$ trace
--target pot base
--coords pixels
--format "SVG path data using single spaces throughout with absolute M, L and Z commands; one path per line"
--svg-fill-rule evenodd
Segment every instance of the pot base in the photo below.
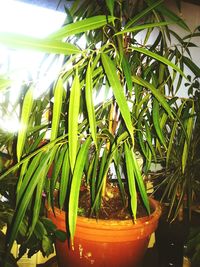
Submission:
M 58 241 L 56 244 L 56 252 L 58 257 L 58 261 L 59 267 L 67 266 L 74 267 L 87 267 L 92 265 L 96 267 L 111 267 L 109 266 L 118 267 L 137 267 L 141 266 L 142 260 L 148 246 L 149 238 L 146 238 L 141 240 L 133 242 L 113 243 L 98 243 L 90 241 L 86 241 L 82 239 L 74 239 L 75 245 L 73 249 L 66 248 L 66 244 L 64 249 L 63 243 Z M 68 263 L 65 265 L 63 265 L 63 262 Z
M 137 267 L 141 266 L 144 255 L 148 247 L 150 236 L 156 229 L 161 212 L 160 204 L 154 200 L 150 200 L 151 204 L 154 208 L 154 212 L 148 217 L 137 219 L 135 223 L 131 220 L 118 221 L 110 220 L 100 220 L 90 219 L 82 217 L 78 217 L 77 221 L 75 237 L 74 238 L 74 247 L 69 247 L 68 241 L 63 242 L 57 241 L 56 244 L 56 250 L 59 267 L 69 266 L 70 267 L 86 267 L 92 265 L 96 267 L 106 267 L 110 266 L 117 267 Z M 56 210 L 56 217 L 54 217 L 53 213 L 49 211 L 49 216 L 59 229 L 66 230 L 65 217 L 65 213 L 58 210 Z

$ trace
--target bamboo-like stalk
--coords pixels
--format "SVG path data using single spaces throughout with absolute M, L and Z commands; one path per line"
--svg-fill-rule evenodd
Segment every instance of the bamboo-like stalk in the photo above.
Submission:
M 113 103 L 112 102 L 109 114 L 109 125 L 108 125 L 109 127 L 108 128 L 110 133 L 113 133 L 113 119 L 115 112 L 115 108 Z M 104 181 L 103 180 L 102 196 L 105 197 L 106 193 L 106 185 L 107 179 L 107 175 L 106 173 L 103 179 Z M 110 147 L 110 143 L 109 140 L 106 144 L 107 151 L 109 151 Z

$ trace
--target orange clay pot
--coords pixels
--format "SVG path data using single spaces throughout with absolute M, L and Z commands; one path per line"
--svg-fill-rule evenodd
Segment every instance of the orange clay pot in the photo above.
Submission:
M 63 242 L 57 241 L 56 244 L 56 250 L 59 267 L 84 267 L 92 265 L 96 267 L 137 267 L 141 266 L 144 255 L 147 249 L 151 233 L 152 233 L 156 230 L 159 218 L 161 214 L 161 208 L 158 202 L 150 198 L 150 202 L 155 211 L 150 216 L 137 219 L 135 223 L 131 220 L 99 220 L 82 217 L 78 217 L 77 221 L 76 230 L 74 241 L 74 248 L 69 248 L 68 241 Z M 57 226 L 59 229 L 66 230 L 65 221 L 65 213 L 55 208 L 56 218 L 50 210 L 48 215 Z

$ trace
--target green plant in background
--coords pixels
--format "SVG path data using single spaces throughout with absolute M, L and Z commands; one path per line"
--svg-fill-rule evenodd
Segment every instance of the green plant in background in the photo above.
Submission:
M 164 161 L 163 165 L 164 169 L 159 172 L 161 182 L 160 180 L 155 191 L 157 190 L 161 190 L 160 197 L 161 201 L 170 203 L 170 206 L 168 215 L 168 219 L 173 221 L 180 214 L 183 220 L 183 216 L 182 211 L 185 210 L 190 221 L 192 207 L 199 202 L 199 168 L 200 164 L 199 151 L 200 142 L 199 133 L 200 126 L 199 113 L 199 88 L 198 75 L 191 81 L 190 75 L 188 78 L 189 82 L 184 85 L 188 87 L 188 98 L 176 98 L 172 101 L 178 120 L 171 125 L 168 125 L 169 132 L 168 147 L 166 155 L 166 166 Z M 197 69 L 200 76 L 200 69 Z
M 18 180 L 16 190 L 16 204 L 14 214 L 7 233 L 7 250 L 10 250 L 24 220 L 28 213 L 29 219 L 27 226 L 27 231 L 23 233 L 26 239 L 30 240 L 37 226 L 42 204 L 42 195 L 45 191 L 47 198 L 47 205 L 54 207 L 54 190 L 59 188 L 58 205 L 60 209 L 66 208 L 68 213 L 68 222 L 72 242 L 75 231 L 80 187 L 83 180 L 90 189 L 91 201 L 90 213 L 97 217 L 105 196 L 110 180 L 108 174 L 112 165 L 117 178 L 124 206 L 128 201 L 131 208 L 131 216 L 136 219 L 138 197 L 140 197 L 148 213 L 150 212 L 149 204 L 145 186 L 139 165 L 136 158 L 136 150 L 140 151 L 144 159 L 144 172 L 148 173 L 152 160 L 156 162 L 158 156 L 165 156 L 169 147 L 168 138 L 170 139 L 172 132 L 168 131 L 166 137 L 166 128 L 171 125 L 171 130 L 180 118 L 175 114 L 169 95 L 173 96 L 183 82 L 184 72 L 184 65 L 190 66 L 181 52 L 189 53 L 190 42 L 183 42 L 174 32 L 169 29 L 169 25 L 174 23 L 180 27 L 189 30 L 186 24 L 165 6 L 162 1 L 111 1 L 75 1 L 68 13 L 69 20 L 61 29 L 44 39 L 32 38 L 15 34 L 0 33 L 0 42 L 10 47 L 15 48 L 33 49 L 65 56 L 60 72 L 47 91 L 41 95 L 39 99 L 34 97 L 37 86 L 37 80 L 22 84 L 23 90 L 18 101 L 20 127 L 12 147 L 13 163 L 0 177 L 0 181 L 6 181 L 9 174 L 14 173 Z M 170 45 L 171 36 L 175 36 L 178 44 Z M 51 177 L 47 179 L 49 168 L 53 168 Z M 9 85 L 3 86 L 3 94 L 9 89 Z M 189 139 L 187 131 L 183 131 L 185 140 Z M 80 44 L 81 37 L 85 38 L 85 45 Z M 45 140 L 46 133 L 50 133 L 50 140 Z M 128 184 L 128 194 L 125 190 L 124 184 Z M 187 145 L 184 154 L 188 153 Z M 180 122 L 179 127 L 183 126 Z
M 0 263 L 2 267 L 5 262 L 5 255 L 7 255 L 6 266 L 18 266 L 17 262 L 26 252 L 29 258 L 40 250 L 44 257 L 48 257 L 52 253 L 54 252 L 54 245 L 56 238 L 63 241 L 66 239 L 66 233 L 62 231 L 57 229 L 55 225 L 41 213 L 38 219 L 34 230 L 28 240 L 26 238 L 26 234 L 28 230 L 28 224 L 29 220 L 28 217 L 28 213 L 24 218 L 20 225 L 18 233 L 16 237 L 16 241 L 19 246 L 19 253 L 16 260 L 10 252 L 6 251 L 6 245 L 7 239 L 5 235 L 4 227 L 9 226 L 11 223 L 13 217 L 15 206 L 15 191 L 17 180 L 17 176 L 8 176 L 7 179 L 0 182 L 0 237 L 1 235 L 0 244 Z

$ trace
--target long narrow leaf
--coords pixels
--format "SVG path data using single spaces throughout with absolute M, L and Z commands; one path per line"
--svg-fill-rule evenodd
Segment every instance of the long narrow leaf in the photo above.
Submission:
M 69 145 L 69 150 L 70 162 L 72 173 L 74 168 L 77 154 L 78 138 L 78 120 L 80 105 L 80 84 L 78 74 L 76 74 L 72 85 L 70 96 L 69 106 L 68 125 Z
M 167 152 L 166 161 L 167 166 L 168 166 L 170 158 L 171 153 L 173 146 L 173 144 L 176 132 L 178 128 L 178 121 L 175 121 L 172 128 L 169 141 Z M 185 102 L 183 102 L 178 109 L 177 115 L 179 118 L 181 114 L 184 106 L 185 104 Z
M 1 175 L 0 176 L 0 180 L 4 179 L 6 176 L 12 172 L 16 171 L 20 166 L 21 165 L 28 160 L 32 158 L 41 151 L 45 150 L 50 149 L 54 146 L 56 142 L 61 140 L 65 138 L 66 138 L 67 135 L 66 134 L 62 136 L 51 142 L 50 142 L 43 147 L 42 147 L 39 149 L 35 151 L 34 151 L 19 162 L 13 166 L 11 167 Z
M 133 82 L 134 82 L 143 86 L 149 89 L 156 98 L 158 101 L 163 107 L 172 118 L 173 118 L 173 114 L 172 111 L 165 98 L 164 95 L 162 95 L 158 89 L 157 89 L 151 84 L 140 77 L 136 76 L 132 76 Z
M 194 76 L 200 77 L 200 69 L 190 58 L 183 56 L 183 61 L 185 65 L 186 63 L 186 66 L 196 75 Z
M 144 154 L 145 158 L 148 158 L 148 155 L 146 149 L 146 137 L 144 138 L 143 134 L 145 134 L 144 128 L 142 124 L 143 119 L 143 115 L 146 111 L 146 109 L 143 109 L 140 113 L 138 118 L 137 129 L 138 127 L 137 135 L 139 143 L 141 149 L 143 154 Z
M 102 56 L 103 67 L 104 67 L 106 75 L 111 86 L 118 105 L 120 109 L 121 114 L 124 120 L 126 126 L 132 139 L 133 141 L 134 139 L 133 134 L 134 130 L 131 119 L 131 117 L 128 105 L 126 99 L 124 91 L 120 82 L 119 78 L 117 74 L 116 68 L 112 60 L 107 55 L 103 53 Z
M 88 138 L 80 149 L 79 153 L 78 154 L 76 163 L 72 179 L 70 195 L 69 200 L 69 205 L 68 218 L 71 241 L 73 246 L 73 240 L 75 232 L 76 226 L 77 215 L 78 207 L 79 192 L 80 192 L 81 179 L 83 175 L 83 171 L 86 160 L 86 156 L 91 140 L 92 139 Z
M 17 206 L 20 201 L 33 175 L 39 165 L 41 158 L 42 153 L 38 153 L 33 159 L 30 164 L 26 172 L 25 176 L 23 180 L 23 183 L 21 180 L 21 185 L 18 190 L 16 201 Z
M 26 137 L 27 129 L 29 123 L 30 115 L 32 110 L 33 102 L 33 87 L 31 86 L 27 92 L 24 99 L 22 109 L 22 111 L 20 123 L 20 128 L 18 132 L 17 147 L 17 156 L 18 162 L 20 161 L 23 151 Z
M 162 4 L 162 5 L 156 7 L 157 10 L 163 15 L 169 18 L 170 20 L 171 21 L 176 24 L 183 28 L 184 30 L 189 31 L 190 31 L 190 30 L 187 25 L 183 19 L 181 19 L 181 17 L 177 15 L 172 11 L 168 8 Z M 150 2 L 150 4 L 153 4 L 154 1 L 152 0 L 148 2 Z
M 67 187 L 69 182 L 70 170 L 69 156 L 69 152 L 68 147 L 65 152 L 65 153 L 62 166 L 62 170 L 60 183 L 59 194 L 59 205 L 60 209 L 62 209 L 64 204 L 65 199 L 67 192 Z
M 146 55 L 147 55 L 165 64 L 169 66 L 178 72 L 186 79 L 187 79 L 186 75 L 183 73 L 179 67 L 164 57 L 157 54 L 146 49 L 139 47 L 132 46 L 131 48 L 134 50 Z
M 65 154 L 66 146 L 63 147 L 57 150 L 56 158 L 53 163 L 53 172 L 51 177 L 50 178 L 50 192 L 51 202 L 51 206 L 54 207 L 54 192 L 56 187 L 56 183 L 58 180 L 60 172 L 62 166 L 63 160 Z
M 29 162 L 29 160 L 27 160 L 22 164 L 20 172 L 18 179 L 16 191 L 17 198 L 16 196 L 16 201 L 17 203 L 18 194 L 22 185 L 22 182 L 26 174 Z
M 31 198 L 38 183 L 39 181 L 40 183 L 40 177 L 43 176 L 43 173 L 45 170 L 44 166 L 46 166 L 49 160 L 50 154 L 50 152 L 43 157 L 40 165 L 37 169 L 32 177 L 31 181 L 29 183 L 25 192 L 23 196 L 23 199 L 17 209 L 12 221 L 12 227 L 10 228 L 11 230 L 8 234 L 8 241 L 7 248 L 9 251 L 12 247 L 13 243 L 16 238 L 20 226 L 23 219 Z
M 80 53 L 80 50 L 74 45 L 69 43 L 57 41 L 49 39 L 43 39 L 35 38 L 18 34 L 12 33 L 0 33 L 0 43 L 6 45 L 7 47 L 34 50 L 46 53 L 60 54 L 69 55 Z
M 54 92 L 54 100 L 53 111 L 52 124 L 51 135 L 50 140 L 52 141 L 56 139 L 57 138 L 59 126 L 61 113 L 62 106 L 63 92 L 64 94 L 63 82 L 61 76 L 60 76 L 57 81 L 55 85 Z
M 167 22 L 159 22 L 155 23 L 152 23 L 140 25 L 135 26 L 131 28 L 128 28 L 122 31 L 116 33 L 115 35 L 118 35 L 126 33 L 140 31 L 145 30 L 151 28 L 159 27 L 168 25 L 171 23 Z
M 131 208 L 133 215 L 133 216 L 136 221 L 137 203 L 137 195 L 135 181 L 133 162 L 133 159 L 131 151 L 126 143 L 125 144 L 124 146 L 125 150 L 125 156 L 126 166 L 128 182 L 129 186 L 129 190 L 131 198 Z
M 155 98 L 153 101 L 153 108 L 152 112 L 153 116 L 153 124 L 157 134 L 160 141 L 166 149 L 166 142 L 163 134 L 162 131 L 160 124 L 159 106 L 159 104 L 157 100 Z
M 124 54 L 122 61 L 122 66 L 124 74 L 126 78 L 127 87 L 130 93 L 131 91 L 132 93 L 133 88 L 133 84 L 131 76 L 131 69 L 130 64 L 129 64 L 127 59 L 125 55 Z
M 147 122 L 148 121 L 145 121 L 145 125 L 146 139 L 150 149 L 151 149 L 151 151 L 154 157 L 155 162 L 156 160 L 156 155 L 152 140 L 152 135 L 150 127 Z
M 106 4 L 110 12 L 111 16 L 113 16 L 114 8 L 114 6 L 115 0 L 106 0 Z
M 119 165 L 120 167 L 120 153 L 117 149 L 114 154 L 113 161 L 114 159 L 114 164 L 117 178 L 120 191 L 122 199 L 124 206 L 126 205 L 126 195 L 124 185 L 122 178 L 122 174 L 121 176 Z
M 147 8 L 140 12 L 132 19 L 125 25 L 125 28 L 128 28 L 136 22 L 141 19 L 150 12 L 156 7 L 162 3 L 164 1 L 162 0 L 151 4 L 150 7 Z
M 55 146 L 49 154 L 47 164 L 44 166 L 40 164 L 42 163 L 41 161 L 38 168 L 42 168 L 43 170 L 41 173 L 40 180 L 37 185 L 36 187 L 35 194 L 33 201 L 34 202 L 33 209 L 32 220 L 31 225 L 29 229 L 28 235 L 28 239 L 32 234 L 38 221 L 38 219 L 40 214 L 42 199 L 42 194 L 44 187 L 46 176 L 50 166 L 51 165 L 54 158 L 55 154 L 57 150 L 57 146 Z
M 182 157 L 182 173 L 184 173 L 188 158 L 188 152 L 191 140 L 193 127 L 194 119 L 194 103 L 192 103 L 191 114 L 190 113 L 191 117 L 188 119 L 187 126 L 187 134 L 188 140 L 186 140 L 184 145 Z
M 139 190 L 140 193 L 144 204 L 149 214 L 150 214 L 150 210 L 149 203 L 147 195 L 146 190 L 144 183 L 139 166 L 134 152 L 132 148 L 131 151 L 131 153 L 133 168 L 135 175 L 135 179 L 136 179 Z
M 59 30 L 49 36 L 49 39 L 60 40 L 67 37 L 68 36 L 77 34 L 85 32 L 91 30 L 89 31 L 94 30 L 104 26 L 105 25 L 109 22 L 112 22 L 115 18 L 111 16 L 99 15 L 100 16 L 96 16 L 92 17 L 79 21 L 69 24 L 65 26 Z
M 89 63 L 88 66 L 86 76 L 86 85 L 85 90 L 86 104 L 88 113 L 90 128 L 92 137 L 97 148 L 97 143 L 96 128 L 96 124 L 95 113 L 93 99 L 92 88 L 93 90 L 92 77 L 92 71 Z

